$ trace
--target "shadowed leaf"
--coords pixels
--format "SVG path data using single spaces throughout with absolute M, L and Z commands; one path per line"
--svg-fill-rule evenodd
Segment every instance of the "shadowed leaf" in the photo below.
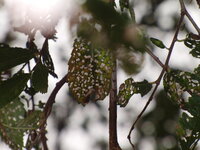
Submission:
M 46 93 L 48 88 L 48 68 L 43 65 L 40 63 L 38 63 L 34 69 L 34 71 L 32 75 L 32 78 L 31 78 L 33 86 L 35 90 L 40 92 L 42 93 Z
M 19 48 L 12 48 L 7 45 L 3 44 L 0 44 L 0 72 L 5 71 L 20 64 L 28 62 L 28 61 L 34 57 L 34 53 L 31 51 L 27 49 Z
M 7 104 L 11 101 L 15 99 L 15 98 L 19 96 L 19 95 L 24 89 L 30 77 L 30 74 L 18 73 L 16 74 L 11 78 L 5 81 L 0 82 L 0 108 L 4 107 Z

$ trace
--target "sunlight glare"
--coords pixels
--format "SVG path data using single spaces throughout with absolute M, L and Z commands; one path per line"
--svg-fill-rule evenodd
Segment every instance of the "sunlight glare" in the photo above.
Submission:
M 15 26 L 20 26 L 28 23 L 29 27 L 31 24 L 31 28 L 41 28 L 41 26 L 45 27 L 46 28 L 50 28 L 58 23 L 58 20 L 64 15 L 65 9 L 65 0 L 7 0 L 5 1 L 9 10 L 8 10 L 11 17 L 11 21 L 14 27 Z

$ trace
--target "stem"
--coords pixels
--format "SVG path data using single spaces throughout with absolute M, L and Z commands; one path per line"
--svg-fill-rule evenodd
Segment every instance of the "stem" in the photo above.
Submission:
M 46 123 L 49 116 L 52 110 L 53 104 L 55 103 L 55 99 L 57 94 L 61 88 L 66 82 L 67 75 L 66 75 L 58 82 L 57 82 L 56 86 L 53 90 L 45 106 L 43 111 L 44 115 L 44 119 L 43 122 L 42 122 L 40 127 L 41 137 L 40 137 L 44 150 L 48 150 L 47 142 L 46 133 Z
M 112 74 L 111 85 L 110 97 L 109 108 L 109 149 L 112 150 L 121 150 L 121 148 L 119 146 L 117 138 L 117 77 L 116 58 L 114 61 L 114 65 Z
M 188 12 L 183 1 L 184 0 L 179 0 L 179 1 L 181 5 L 182 14 L 183 13 L 184 13 L 190 21 L 200 36 L 200 29 L 196 23 Z
M 51 112 L 53 104 L 55 103 L 55 98 L 57 94 L 63 85 L 66 83 L 67 75 L 65 75 L 60 81 L 56 83 L 56 86 L 53 90 L 44 108 L 44 111 L 43 111 L 45 115 L 46 120 L 47 119 Z
M 35 109 L 35 104 L 34 95 L 31 94 L 32 110 L 34 111 Z M 34 39 L 30 39 L 29 37 L 27 43 L 30 43 L 25 46 L 30 50 L 32 49 L 30 42 L 31 43 L 32 43 Z M 28 70 L 30 74 L 31 72 L 30 60 L 28 63 Z M 30 80 L 30 87 L 32 87 L 32 80 Z
M 162 63 L 158 57 L 154 55 L 152 51 L 148 48 L 146 46 L 145 51 L 159 64 L 163 69 L 167 70 L 166 66 Z

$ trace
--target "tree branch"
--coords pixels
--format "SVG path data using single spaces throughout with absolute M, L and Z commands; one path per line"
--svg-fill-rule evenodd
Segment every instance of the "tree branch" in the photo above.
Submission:
M 169 53 L 168 54 L 165 62 L 165 66 L 162 70 L 156 82 L 156 85 L 151 95 L 148 100 L 143 109 L 137 117 L 132 126 L 127 137 L 134 150 L 135 150 L 135 149 L 134 145 L 131 140 L 131 134 L 135 127 L 135 126 L 143 114 L 146 110 L 150 103 L 153 99 L 156 92 L 159 86 L 163 76 L 166 70 L 165 68 L 169 67 L 168 66 L 171 55 L 176 41 L 177 41 L 178 34 L 181 26 L 181 24 L 183 21 L 185 15 L 181 10 L 181 16 L 177 25 L 175 33 L 171 44 L 169 49 Z
M 53 104 L 55 103 L 55 99 L 57 94 L 61 88 L 66 82 L 67 75 L 66 75 L 58 82 L 57 82 L 56 86 L 53 90 L 51 94 L 48 99 L 43 111 L 44 115 L 44 118 L 42 124 L 41 122 L 40 131 L 40 139 L 42 143 L 44 150 L 48 150 L 47 142 L 46 133 L 46 123 L 49 116 L 52 110 Z
M 48 99 L 43 111 L 45 115 L 45 119 L 46 117 L 47 119 L 50 114 L 52 109 L 52 107 L 55 102 L 55 98 L 57 94 L 61 88 L 66 82 L 67 75 L 65 75 L 60 81 L 56 83 L 56 86 L 53 90 L 49 98 L 50 99 Z

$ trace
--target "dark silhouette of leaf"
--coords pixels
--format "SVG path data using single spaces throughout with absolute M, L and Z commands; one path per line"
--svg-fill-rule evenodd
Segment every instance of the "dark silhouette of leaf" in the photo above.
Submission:
M 39 63 L 35 66 L 34 71 L 31 78 L 32 83 L 35 90 L 40 92 L 42 93 L 46 93 L 48 88 L 48 68 L 43 65 L 40 63 Z
M 51 75 L 55 78 L 57 78 L 57 75 L 54 70 L 55 70 L 54 67 L 53 61 L 50 54 L 49 55 L 49 51 L 48 38 L 47 40 L 46 38 L 41 51 L 42 55 L 42 61 L 44 65 L 48 68 L 50 75 Z
M 5 71 L 20 64 L 28 62 L 28 61 L 34 57 L 34 53 L 31 51 L 27 49 L 19 48 L 12 48 L 7 45 L 3 44 L 0 44 L 0 72 Z
M 30 74 L 25 74 L 20 72 L 20 73 L 15 74 L 13 77 L 5 81 L 0 82 L 0 108 L 4 107 L 7 104 L 12 101 L 19 96 L 19 95 L 24 89 L 30 77 Z

